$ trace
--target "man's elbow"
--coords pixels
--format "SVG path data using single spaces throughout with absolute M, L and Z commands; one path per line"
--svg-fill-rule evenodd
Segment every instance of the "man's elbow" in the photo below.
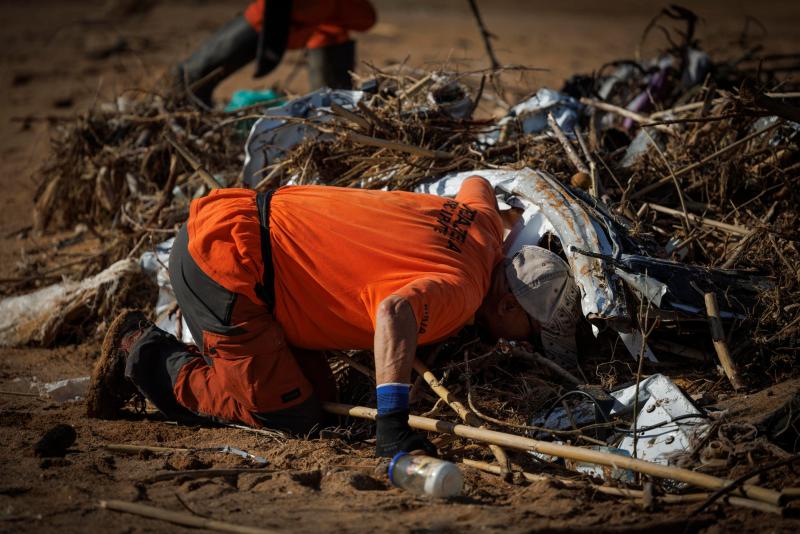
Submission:
M 377 311 L 377 315 L 378 319 L 391 320 L 396 320 L 411 312 L 413 317 L 413 311 L 408 301 L 403 297 L 396 295 L 390 295 L 380 302 Z

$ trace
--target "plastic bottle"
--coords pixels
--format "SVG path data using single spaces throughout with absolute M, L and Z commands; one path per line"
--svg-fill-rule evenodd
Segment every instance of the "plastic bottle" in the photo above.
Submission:
M 413 493 L 435 497 L 452 497 L 461 493 L 463 485 L 463 476 L 459 469 L 452 463 L 435 458 L 419 455 L 413 455 L 403 452 L 394 456 L 389 464 L 388 473 L 390 481 L 395 485 Z

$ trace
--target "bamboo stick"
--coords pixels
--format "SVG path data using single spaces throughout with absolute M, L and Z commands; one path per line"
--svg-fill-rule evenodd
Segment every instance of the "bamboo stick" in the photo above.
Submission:
M 0 390 L 0 395 L 18 396 L 25 397 L 35 397 L 37 398 L 41 396 L 37 393 L 23 392 L 19 392 L 4 390 Z
M 370 128 L 370 124 L 367 120 L 353 112 L 339 105 L 332 101 L 331 106 L 331 110 L 336 114 L 346 119 L 355 124 L 368 131 Z
M 712 337 L 715 350 L 724 372 L 734 389 L 738 391 L 744 387 L 735 364 L 732 359 L 726 341 L 719 311 L 718 302 L 714 293 L 705 293 L 704 298 Z
M 246 526 L 211 519 L 180 512 L 176 512 L 141 504 L 117 500 L 100 500 L 99 504 L 100 508 L 123 512 L 168 522 L 189 527 L 241 534 L 273 534 L 279 531 Z
M 782 517 L 785 515 L 785 511 L 782 507 L 764 502 L 736 496 L 731 496 L 726 499 L 730 504 L 738 506 L 752 509 L 766 513 L 771 513 L 776 514 Z
M 454 157 L 452 153 L 436 150 L 431 150 L 402 143 L 377 138 L 355 133 L 348 133 L 349 138 L 355 142 L 365 145 L 386 148 L 393 150 L 435 159 L 451 159 Z
M 725 223 L 711 219 L 706 218 L 690 213 L 685 214 L 684 212 L 656 204 L 648 203 L 648 206 L 654 211 L 682 218 L 688 217 L 692 222 L 698 223 L 704 226 L 715 228 L 721 230 L 737 235 L 745 236 L 749 234 L 751 230 L 742 226 Z
M 466 438 L 520 450 L 538 452 L 549 455 L 624 469 L 628 469 L 655 477 L 676 480 L 700 487 L 717 490 L 728 485 L 731 481 L 706 474 L 671 466 L 666 466 L 637 459 L 574 446 L 541 441 L 526 437 L 428 418 L 410 415 L 409 424 L 412 428 L 433 432 L 451 434 Z M 323 409 L 331 413 L 375 420 L 376 409 L 328 402 L 323 404 Z M 776 505 L 781 504 L 783 499 L 780 492 L 744 483 L 742 490 L 747 497 Z
M 578 172 L 582 172 L 589 175 L 590 171 L 583 161 L 582 161 L 551 113 L 548 113 L 547 118 L 548 124 L 553 131 L 557 139 L 562 146 L 569 159 Z
M 729 497 L 727 501 L 731 504 L 783 516 L 785 511 L 779 506 L 740 497 Z M 681 504 L 703 502 L 709 498 L 710 494 L 704 492 L 680 495 L 668 494 L 655 496 L 657 500 L 670 504 Z M 644 499 L 645 491 L 633 489 L 587 484 L 593 490 L 608 495 L 636 499 Z M 517 471 L 528 481 L 556 480 L 568 487 L 580 487 L 584 485 L 580 482 L 560 477 L 539 475 L 534 474 L 523 471 Z M 501 474 L 498 466 L 484 462 L 464 458 L 462 462 L 466 465 L 493 474 Z
M 795 500 L 800 499 L 800 488 L 794 487 L 788 487 L 790 488 L 785 488 L 781 490 L 781 494 L 785 497 L 786 500 Z
M 421 376 L 436 394 L 455 411 L 462 420 L 469 425 L 481 428 L 486 427 L 485 423 L 481 420 L 453 395 L 418 358 L 414 358 L 413 367 L 417 373 Z M 497 461 L 502 474 L 505 478 L 511 473 L 511 465 L 507 455 L 503 449 L 499 446 L 491 443 L 489 447 Z
M 579 100 L 582 104 L 596 108 L 602 111 L 613 113 L 632 120 L 640 124 L 646 124 L 652 121 L 649 117 L 645 116 L 627 109 L 604 102 L 584 97 Z M 665 125 L 654 125 L 650 127 L 667 134 L 674 135 L 675 133 L 672 129 Z
M 556 363 L 538 354 L 528 352 L 519 348 L 512 348 L 512 355 L 529 361 L 530 362 L 547 368 L 568 382 L 574 385 L 580 385 L 585 383 L 573 375 Z

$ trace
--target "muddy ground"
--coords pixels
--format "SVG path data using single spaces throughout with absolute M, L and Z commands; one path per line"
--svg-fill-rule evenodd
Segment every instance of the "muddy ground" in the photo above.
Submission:
M 466 495 L 451 501 L 427 501 L 390 487 L 368 444 L 349 444 L 335 439 L 310 441 L 275 439 L 239 430 L 177 427 L 151 417 L 113 422 L 86 420 L 81 403 L 59 403 L 4 393 L 0 397 L 0 529 L 5 531 L 112 532 L 158 532 L 182 530 L 166 523 L 98 509 L 99 499 L 123 499 L 279 531 L 500 531 L 563 530 L 592 532 L 610 530 L 798 531 L 800 522 L 729 506 L 694 515 L 692 505 L 658 505 L 646 511 L 640 503 L 602 496 L 589 489 L 567 489 L 554 482 L 509 485 L 496 477 L 465 468 Z M 47 246 L 62 235 L 31 236 L 32 197 L 37 183 L 48 178 L 37 171 L 48 150 L 48 133 L 59 121 L 128 90 L 148 89 L 167 67 L 245 4 L 238 1 L 75 2 L 6 0 L 0 4 L 0 244 L 0 279 L 14 278 L 14 266 L 29 250 Z M 547 69 L 516 76 L 517 86 L 558 86 L 570 73 L 588 72 L 609 60 L 632 56 L 642 29 L 660 6 L 650 2 L 579 2 L 504 1 L 481 2 L 486 23 L 499 38 L 495 44 L 500 61 Z M 463 70 L 486 67 L 481 40 L 465 1 L 376 1 L 380 22 L 372 32 L 359 37 L 359 58 L 380 67 L 401 61 L 425 68 L 458 64 Z M 747 16 L 755 16 L 766 28 L 765 45 L 775 53 L 798 51 L 799 2 L 740 2 L 716 0 L 689 4 L 704 18 L 699 31 L 707 50 L 724 52 L 736 45 Z M 56 349 L 0 349 L 0 391 L 19 390 L 16 379 L 49 381 L 88 374 L 98 351 L 96 342 Z M 252 466 L 243 459 L 212 452 L 125 455 L 106 451 L 104 445 L 115 443 L 201 448 L 232 445 L 266 457 L 270 462 L 263 471 L 230 476 L 150 480 L 165 471 Z M 307 89 L 301 53 L 291 51 L 278 71 L 256 83 L 245 69 L 221 85 L 218 96 L 229 95 L 234 89 L 277 84 L 299 94 Z M 64 459 L 42 460 L 33 456 L 32 445 L 51 425 L 66 422 L 76 427 L 78 440 Z M 793 382 L 747 397 L 743 405 L 757 414 L 777 405 L 798 387 Z M 785 484 L 798 478 L 785 471 Z

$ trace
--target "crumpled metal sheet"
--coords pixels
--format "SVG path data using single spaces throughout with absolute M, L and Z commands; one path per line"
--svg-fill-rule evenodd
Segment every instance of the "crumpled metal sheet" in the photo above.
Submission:
M 675 456 L 690 449 L 693 442 L 699 438 L 709 427 L 708 421 L 699 410 L 670 379 L 660 374 L 654 374 L 639 383 L 639 396 L 638 404 L 641 408 L 636 417 L 636 429 L 646 429 L 637 433 L 637 447 L 634 455 L 634 438 L 632 434 L 623 438 L 618 447 L 639 459 L 667 465 L 672 462 Z M 632 410 L 637 387 L 633 385 L 625 389 L 610 394 L 615 400 L 614 412 L 618 413 Z
M 521 220 L 505 240 L 506 257 L 512 257 L 525 245 L 537 245 L 548 232 L 556 235 L 560 240 L 581 293 L 581 307 L 584 315 L 591 318 L 628 320 L 623 297 L 619 293 L 619 283 L 613 271 L 605 268 L 601 260 L 572 251 L 578 249 L 605 256 L 613 256 L 619 252 L 618 247 L 609 239 L 606 230 L 596 217 L 591 216 L 581 203 L 572 193 L 549 174 L 527 168 L 517 170 L 477 170 L 452 174 L 435 181 L 418 186 L 415 191 L 453 197 L 468 177 L 478 175 L 488 180 L 494 187 L 500 201 L 504 203 L 524 210 Z
M 605 256 L 614 256 L 616 252 L 614 244 L 609 238 L 603 226 L 585 210 L 573 193 L 548 174 L 540 171 L 530 171 L 517 179 L 513 185 L 513 192 L 523 203 L 527 202 L 537 207 L 537 212 L 531 215 L 529 221 L 540 215 L 545 217 L 560 240 L 581 293 L 581 305 L 584 315 L 591 319 L 628 319 L 623 297 L 618 290 L 618 283 L 614 274 L 606 268 L 600 259 L 576 252 L 577 250 L 586 251 Z M 524 244 L 518 238 L 510 242 L 509 252 L 513 253 Z

